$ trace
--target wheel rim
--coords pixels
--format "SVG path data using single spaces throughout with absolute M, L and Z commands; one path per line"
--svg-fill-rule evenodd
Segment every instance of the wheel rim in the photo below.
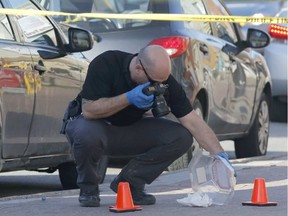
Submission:
M 264 155 L 266 153 L 267 149 L 269 133 L 269 112 L 268 105 L 266 101 L 262 101 L 259 110 L 258 122 L 259 126 L 258 136 L 259 140 L 259 148 L 261 155 Z

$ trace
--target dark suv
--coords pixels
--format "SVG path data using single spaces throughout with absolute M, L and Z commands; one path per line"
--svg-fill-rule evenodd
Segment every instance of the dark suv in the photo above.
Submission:
M 85 30 L 69 28 L 69 40 L 55 22 L 48 17 L 42 16 L 6 15 L 1 13 L 0 18 L 0 114 L 0 172 L 19 170 L 38 170 L 52 172 L 59 168 L 60 179 L 64 188 L 74 188 L 76 172 L 71 153 L 71 149 L 65 137 L 59 133 L 66 104 L 80 91 L 89 62 L 79 51 L 85 51 L 91 49 L 93 42 L 91 34 Z M 0 8 L 7 8 L 31 10 L 40 10 L 31 0 L 0 0 Z
M 93 49 L 83 53 L 87 58 L 92 59 L 99 54 L 107 50 L 121 50 L 135 53 L 148 44 L 158 44 L 163 46 L 171 56 L 172 66 L 172 74 L 183 87 L 194 108 L 205 120 L 214 131 L 220 140 L 234 140 L 236 157 L 245 157 L 265 155 L 267 150 L 269 131 L 269 105 L 271 97 L 271 77 L 263 56 L 251 49 L 264 47 L 269 44 L 269 36 L 260 30 L 250 29 L 245 40 L 237 24 L 217 21 L 213 22 L 201 21 L 165 21 L 133 19 L 116 19 L 108 18 L 102 19 L 88 18 L 84 20 L 68 17 L 58 16 L 54 17 L 64 28 L 71 25 L 84 27 L 93 32 L 98 42 Z M 229 14 L 222 2 L 217 0 L 75 0 L 37 0 L 48 10 L 76 13 L 89 12 L 126 14 L 143 14 L 147 17 L 154 14 L 178 14 L 209 15 L 223 15 L 228 16 Z M 198 147 L 195 141 L 191 150 L 168 168 L 175 169 L 186 167 L 193 154 L 193 150 Z

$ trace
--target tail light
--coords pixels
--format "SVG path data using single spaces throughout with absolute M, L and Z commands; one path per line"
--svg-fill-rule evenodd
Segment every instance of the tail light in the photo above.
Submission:
M 288 39 L 288 28 L 284 26 L 273 24 L 272 23 L 269 27 L 269 33 L 271 37 L 279 39 Z
M 167 37 L 156 39 L 150 42 L 149 44 L 152 45 L 159 45 L 165 48 L 167 51 L 171 59 L 172 58 L 176 57 L 184 53 L 187 49 L 189 43 L 189 39 L 185 37 L 181 37 L 177 36 L 175 37 Z

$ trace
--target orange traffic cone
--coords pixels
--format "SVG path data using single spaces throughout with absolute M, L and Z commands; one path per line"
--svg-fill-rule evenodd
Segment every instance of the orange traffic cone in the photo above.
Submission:
M 254 182 L 254 186 L 252 194 L 251 201 L 247 202 L 243 202 L 242 205 L 251 206 L 275 206 L 278 204 L 275 202 L 268 202 L 268 197 L 266 188 L 265 183 L 265 179 L 263 178 L 256 178 Z
M 143 209 L 140 206 L 134 205 L 130 189 L 130 187 L 128 182 L 120 182 L 118 185 L 118 191 L 116 201 L 116 206 L 110 206 L 109 209 L 110 211 L 115 212 L 121 212 L 134 211 L 138 211 Z

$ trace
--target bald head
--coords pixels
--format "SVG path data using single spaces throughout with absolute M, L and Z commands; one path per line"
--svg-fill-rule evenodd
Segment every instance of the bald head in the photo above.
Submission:
M 161 82 L 167 80 L 171 72 L 171 65 L 170 58 L 167 52 L 162 46 L 156 45 L 150 45 L 140 50 L 140 51 L 137 58 L 137 62 L 139 62 L 139 58 L 148 74 L 153 80 Z

